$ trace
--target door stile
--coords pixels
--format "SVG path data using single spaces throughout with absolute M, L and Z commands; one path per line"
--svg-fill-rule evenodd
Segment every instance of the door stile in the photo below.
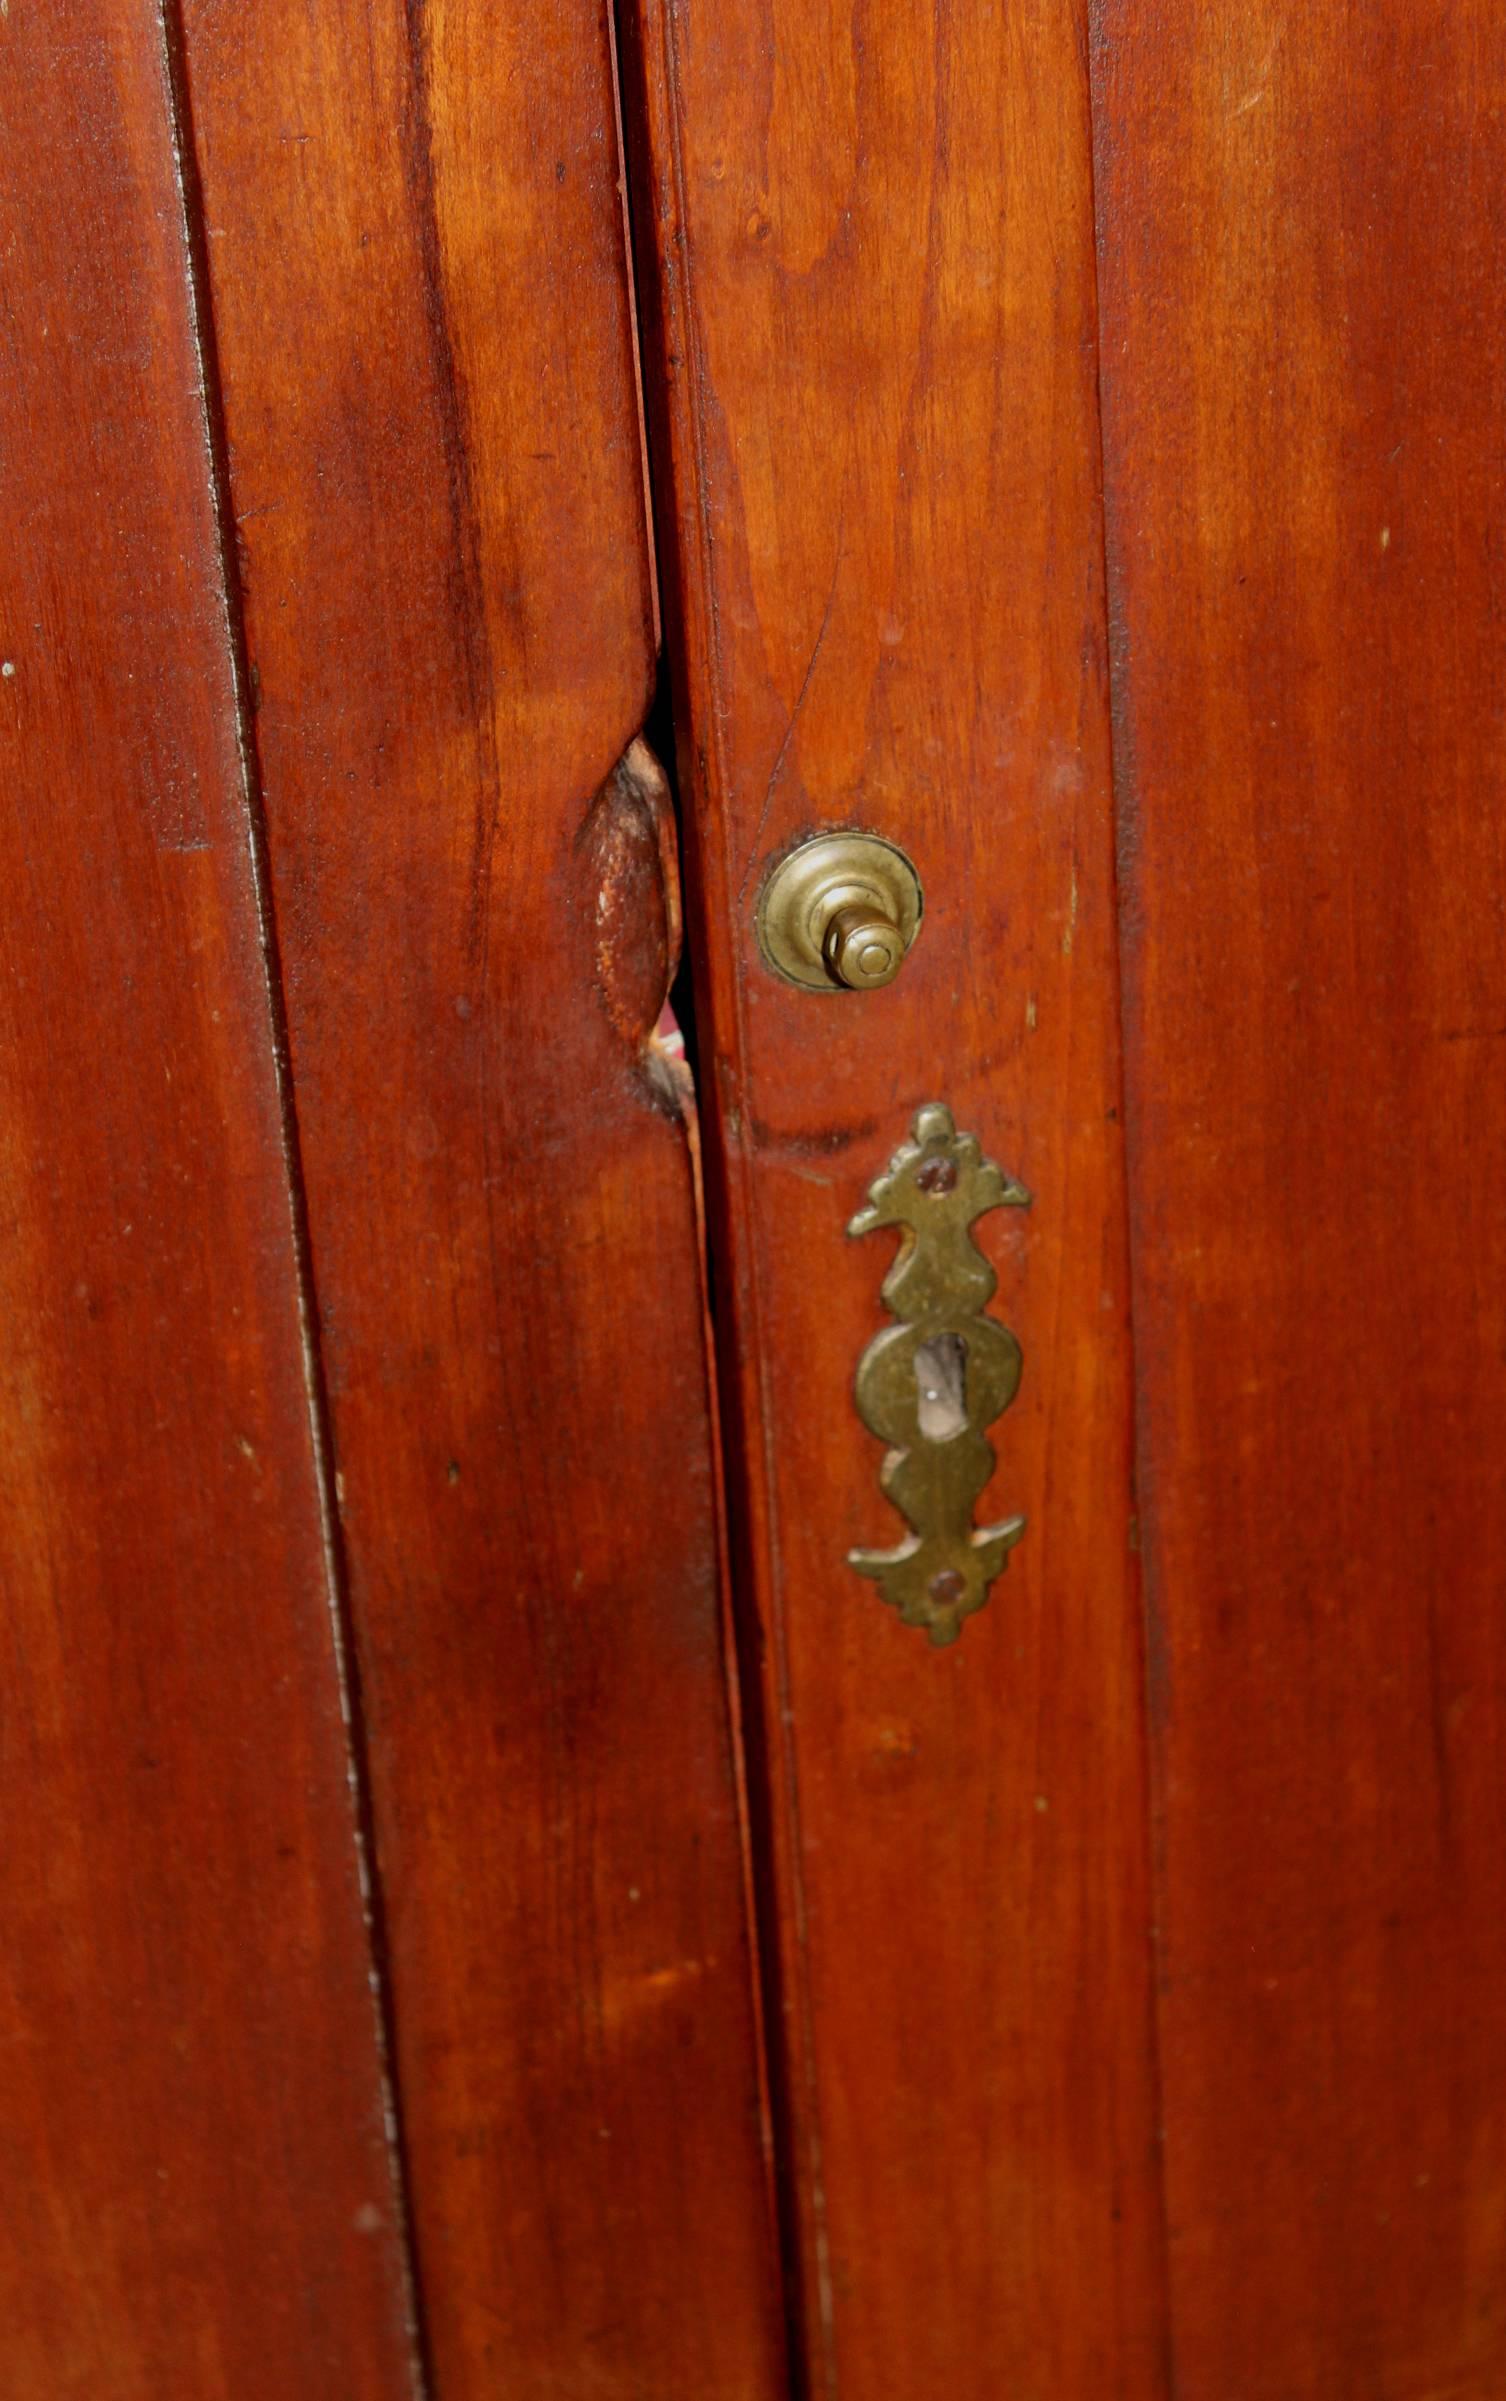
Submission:
M 1483 2401 L 1506 2384 L 1506 2042 L 1506 1789 L 1504 1753 L 1506 1118 L 1496 1057 L 1506 1013 L 1501 548 L 1506 22 L 1490 2 L 1301 12 L 1276 0 L 1174 0 L 1155 11 L 1099 0 L 1093 23 L 1106 481 L 1121 837 L 1125 1055 L 1152 1727 L 1166 2164 L 1177 2379 L 1188 2393 Z
M 886 14 L 628 0 L 620 27 L 663 595 L 675 687 L 723 1365 L 762 1821 L 791 2232 L 808 2390 L 869 2401 L 946 2388 L 1148 2397 L 1165 2392 L 1164 2246 L 1156 2159 L 1142 1641 L 1132 1544 L 1131 1409 L 1096 385 L 1089 112 L 1081 27 L 1045 8 L 969 30 L 919 7 Z M 1032 1527 L 957 1647 L 936 1651 L 851 1573 L 846 1550 L 897 1535 L 851 1395 L 859 1356 L 883 1323 L 879 1260 L 843 1231 L 926 1101 L 944 1101 L 1035 1194 L 1029 1219 L 979 1227 L 1027 1360 L 1019 1400 L 998 1427 L 992 1516 L 1024 1503 Z M 865 994 L 792 993 L 761 962 L 753 920 L 766 875 L 798 838 L 835 827 L 875 833 L 913 855 L 926 885 L 924 930 L 891 989 Z

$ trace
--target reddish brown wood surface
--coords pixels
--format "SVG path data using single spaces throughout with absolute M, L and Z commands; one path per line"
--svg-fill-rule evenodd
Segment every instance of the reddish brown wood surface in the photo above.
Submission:
M 364 1675 L 422 2293 L 441 2395 L 764 2401 L 781 2382 L 739 1832 L 720 1634 L 713 1473 L 690 1157 L 668 1078 L 645 1049 L 669 973 L 651 778 L 615 768 L 645 715 L 653 669 L 651 604 L 606 21 L 593 0 L 533 11 L 270 2 L 250 13 L 189 0 L 187 34 L 270 837 L 347 1553 Z
M 1167 2161 L 1178 2392 L 1196 2401 L 1486 2401 L 1506 2390 L 1506 1620 L 1506 1111 L 1500 1066 L 1506 1019 L 1506 817 L 1501 738 L 1506 19 L 1490 4 L 1303 11 L 1268 0 L 1170 0 L 1152 13 L 1114 0 L 1102 10 L 1098 56 L 1106 419 L 1117 660 L 1141 1433 L 1155 1676 Z
M 160 22 L 155 6 L 60 0 L 0 20 L 0 783 L 0 1112 L 4 1199 L 0 1313 L 0 2384 L 9 2401 L 324 2401 L 335 2392 L 392 2401 L 410 2392 L 405 2307 L 300 1339 L 294 1252 Z
M 809 2385 L 846 2401 L 913 2401 L 921 2393 L 1155 2396 L 1162 2389 L 1140 1687 L 1130 1534 L 1129 1423 L 1086 73 L 1071 10 L 810 7 L 809 0 L 644 1 L 628 53 L 629 125 L 653 150 L 636 213 L 656 317 L 648 353 L 696 854 L 693 921 L 702 950 L 744 1535 L 764 1659 L 782 2012 Z M 848 1546 L 902 1534 L 878 1489 L 879 1450 L 854 1415 L 852 1369 L 883 1316 L 879 1246 L 847 1243 L 843 1225 L 926 1099 L 942 1099 L 1036 1195 L 1029 1218 L 983 1229 L 1027 1363 L 1020 1400 L 999 1428 L 994 1515 L 1023 1507 L 1032 1526 L 992 1601 L 953 1651 L 934 1651 L 843 1564 Z M 800 994 L 758 964 L 752 914 L 765 866 L 807 828 L 868 825 L 911 852 L 926 884 L 926 926 L 896 985 L 863 998 Z

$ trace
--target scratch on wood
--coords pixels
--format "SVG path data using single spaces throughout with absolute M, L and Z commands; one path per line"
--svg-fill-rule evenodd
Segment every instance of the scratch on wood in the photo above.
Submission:
M 845 500 L 839 508 L 836 533 L 836 550 L 832 576 L 819 626 L 795 702 L 775 759 L 747 858 L 739 890 L 740 901 L 745 897 L 759 854 L 774 795 L 781 777 L 794 733 L 803 711 L 831 620 L 843 559 Z

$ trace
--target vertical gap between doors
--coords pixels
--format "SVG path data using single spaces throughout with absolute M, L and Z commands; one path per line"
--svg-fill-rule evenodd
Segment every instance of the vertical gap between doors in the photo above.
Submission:
M 1160 1995 L 1165 1962 L 1160 1928 L 1158 1808 L 1151 1709 L 1151 1678 L 1157 1637 L 1150 1590 L 1153 1571 L 1140 1514 L 1146 1486 L 1138 1355 L 1136 1247 L 1132 1184 L 1136 1132 L 1128 1110 L 1125 992 L 1125 895 L 1130 849 L 1128 825 L 1132 779 L 1125 690 L 1124 619 L 1116 597 L 1116 553 L 1111 531 L 1105 431 L 1106 381 L 1102 307 L 1104 228 L 1100 214 L 1101 81 L 1106 38 L 1102 22 L 1103 0 L 1083 0 L 1081 47 L 1087 117 L 1089 194 L 1093 256 L 1093 329 L 1101 588 L 1104 617 L 1108 692 L 1111 834 L 1110 862 L 1115 1016 L 1117 1031 L 1117 1103 L 1120 1121 L 1128 1282 L 1126 1316 L 1131 1414 L 1131 1521 L 1137 1530 L 1132 1583 L 1138 1599 L 1137 1629 L 1147 1923 L 1148 2031 L 1153 2119 L 1153 2179 L 1161 2318 L 1161 2372 L 1166 2401 L 1175 2401 L 1177 2379 L 1172 2303 Z
M 728 1676 L 732 1739 L 742 1808 L 760 2062 L 768 2129 L 772 2206 L 789 2401 L 813 2401 L 809 2365 L 819 2331 L 807 2318 L 790 2092 L 793 2080 L 774 1867 L 773 1816 L 778 1805 L 759 1653 L 760 1635 L 749 1598 L 749 1530 L 735 1456 L 747 1437 L 725 1298 L 728 1263 L 718 1231 L 729 1218 L 723 1151 L 711 1125 L 711 1140 L 697 1139 L 697 1200 L 729 1614 Z M 646 66 L 636 8 L 627 0 L 611 0 L 608 11 L 623 204 L 625 249 L 643 449 L 647 534 L 659 645 L 659 676 L 645 734 L 668 779 L 679 829 L 685 905 L 683 950 L 670 998 L 698 1102 L 710 1120 L 719 1102 L 710 1060 L 710 1017 L 700 990 L 704 959 L 697 935 L 699 830 L 689 820 L 683 797 L 690 757 L 689 717 L 674 667 L 681 578 L 662 355 L 662 258 L 654 238 Z
M 321 1527 L 334 1661 L 344 1728 L 354 1850 L 364 1919 L 390 2181 L 415 2401 L 430 2401 L 435 2385 L 424 2308 L 398 2079 L 385 1904 L 377 1862 L 366 1730 L 345 1549 L 336 1495 L 333 1438 L 320 1337 L 298 1119 L 270 865 L 265 805 L 236 541 L 232 488 L 181 0 L 162 0 L 160 19 L 194 339 L 199 367 L 206 457 L 214 514 L 226 640 L 231 661 L 244 812 L 266 993 L 268 1034 L 274 1066 L 310 1435 Z

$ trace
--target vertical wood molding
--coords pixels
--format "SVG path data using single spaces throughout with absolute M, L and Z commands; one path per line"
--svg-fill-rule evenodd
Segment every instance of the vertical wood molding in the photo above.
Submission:
M 297 1273 L 161 19 L 156 6 L 12 9 L 0 29 L 0 187 L 7 238 L 0 386 L 0 739 L 6 801 L 0 816 L 0 1087 L 6 1231 L 0 1262 L 0 1552 L 4 1559 L 4 2042 L 0 2136 L 9 2201 L 0 2242 L 0 2385 L 18 2401 L 160 2401 L 165 2394 L 408 2396 L 411 2358 L 301 1341 Z

